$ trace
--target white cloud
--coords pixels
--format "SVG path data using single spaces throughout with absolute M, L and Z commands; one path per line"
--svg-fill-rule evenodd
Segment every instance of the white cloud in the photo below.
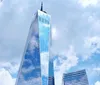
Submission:
M 82 39 L 84 39 L 82 48 L 81 49 L 82 53 L 81 51 L 81 56 L 83 60 L 83 61 L 88 59 L 92 57 L 90 56 L 94 53 L 100 53 L 99 49 L 100 47 L 100 39 L 99 35 L 97 36 L 95 36 L 91 35 L 93 36 L 88 36 L 84 38 Z M 80 50 L 78 50 L 77 55 L 79 51 Z
M 5 68 L 9 73 L 13 74 L 17 74 L 19 68 L 19 64 L 18 64 L 14 62 L 10 63 L 11 62 L 0 62 L 0 68 Z
M 88 29 L 87 27 L 87 31 L 85 31 L 84 35 L 80 36 L 82 35 L 78 35 L 81 37 L 77 40 L 81 40 L 80 41 L 79 45 L 75 44 L 75 46 L 78 48 L 75 48 L 77 52 L 77 54 L 81 54 L 81 55 L 83 59 L 83 61 L 88 59 L 92 57 L 89 57 L 93 54 L 91 53 L 96 53 L 94 52 L 99 53 L 100 53 L 98 49 L 100 48 L 100 28 L 99 30 L 100 26 L 100 21 L 95 15 L 95 14 L 92 15 L 87 17 L 89 18 L 87 18 L 88 22 L 87 21 L 88 25 L 90 25 Z M 85 34 L 86 32 L 86 36 Z
M 92 53 L 96 53 L 94 52 L 99 53 L 100 53 L 98 50 L 100 47 L 100 37 L 98 36 L 92 36 L 94 37 L 89 37 L 85 38 L 84 45 L 85 49 L 89 50 L 88 51 L 88 55 L 89 53 L 88 57 L 90 57 Z
M 94 84 L 96 85 L 100 85 L 100 81 L 98 81 Z
M 15 79 L 13 79 L 8 71 L 4 69 L 0 69 L 0 85 L 14 85 L 15 83 Z
M 90 22 L 91 26 L 90 33 L 94 35 L 99 35 L 100 37 L 100 28 L 99 30 L 100 26 L 100 20 L 98 19 L 92 18 L 94 19 Z
M 93 36 L 95 37 L 87 37 L 85 40 L 84 47 L 91 48 L 97 48 L 100 41 L 100 38 L 97 36 Z
M 95 67 L 94 66 L 93 71 L 95 74 L 94 75 L 100 76 L 100 67 Z
M 51 29 L 52 33 L 52 39 L 55 40 L 57 39 L 59 35 L 58 34 L 57 29 L 58 28 L 54 27 Z
M 98 68 L 94 68 L 93 70 L 98 71 L 100 71 L 100 67 L 96 67 Z
M 96 6 L 98 4 L 99 0 L 79 0 L 79 3 L 84 7 L 86 7 L 90 5 Z
M 93 34 L 91 35 L 100 35 L 100 28 L 99 30 L 100 26 L 100 19 L 95 16 L 95 14 L 93 14 L 93 15 L 88 17 L 88 22 L 91 26 L 89 27 L 91 27 L 89 31 L 90 31 L 91 34 L 89 35 Z
M 63 56 L 58 56 L 58 60 L 55 60 L 54 64 L 55 70 L 55 76 L 56 80 L 55 78 L 56 84 L 57 85 L 61 85 L 62 83 L 61 79 L 62 81 L 62 76 L 64 72 L 65 74 L 66 70 L 68 70 L 72 67 L 77 65 L 78 61 L 78 57 L 77 59 L 76 54 L 74 50 L 74 47 L 70 46 L 68 50 L 65 52 L 64 51 L 61 55 Z M 56 64 L 59 62 L 61 64 Z M 65 57 L 64 58 L 64 56 L 65 56 Z

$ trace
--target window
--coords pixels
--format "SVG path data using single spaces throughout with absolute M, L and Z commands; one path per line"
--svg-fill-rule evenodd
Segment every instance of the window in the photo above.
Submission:
M 41 17 L 39 17 L 39 21 L 43 22 L 41 23 L 49 24 L 49 21 Z

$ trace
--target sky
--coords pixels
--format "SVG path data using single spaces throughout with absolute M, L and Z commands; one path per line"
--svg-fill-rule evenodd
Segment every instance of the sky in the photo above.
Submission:
M 52 44 L 51 49 L 52 55 L 55 59 L 54 61 L 55 79 L 56 85 L 61 85 L 62 81 L 61 81 L 63 73 L 67 73 L 83 69 L 86 69 L 87 74 L 89 82 L 89 85 L 100 85 L 100 62 L 99 64 L 100 58 L 100 11 L 99 13 L 100 5 L 100 0 L 64 0 L 60 1 L 56 0 L 42 0 L 44 3 L 44 10 L 45 10 L 51 15 L 52 29 Z M 14 85 L 22 57 L 26 41 L 31 23 L 38 8 L 39 10 L 40 8 L 40 4 L 41 0 L 2 0 L 0 3 L 0 85 L 10 85 Z

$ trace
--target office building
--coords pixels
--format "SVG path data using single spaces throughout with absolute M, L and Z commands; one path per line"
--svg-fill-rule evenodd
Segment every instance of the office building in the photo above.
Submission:
M 16 85 L 48 85 L 48 71 L 49 55 L 49 45 L 50 29 L 50 15 L 49 15 L 44 11 L 43 10 L 43 3 L 41 6 L 41 10 L 38 10 L 36 14 L 35 15 L 34 20 L 32 22 L 30 27 L 28 36 L 24 51 L 22 59 L 19 70 L 18 75 L 18 77 L 16 81 Z
M 87 74 L 86 76 L 86 71 L 84 70 L 79 70 L 81 71 L 71 72 L 73 73 L 68 73 L 63 75 L 63 85 L 90 85 L 88 83 Z

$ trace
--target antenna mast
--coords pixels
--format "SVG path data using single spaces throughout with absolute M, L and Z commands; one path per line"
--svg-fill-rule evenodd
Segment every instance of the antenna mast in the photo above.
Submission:
M 39 10 L 43 11 L 43 2 L 41 2 L 41 9 Z

